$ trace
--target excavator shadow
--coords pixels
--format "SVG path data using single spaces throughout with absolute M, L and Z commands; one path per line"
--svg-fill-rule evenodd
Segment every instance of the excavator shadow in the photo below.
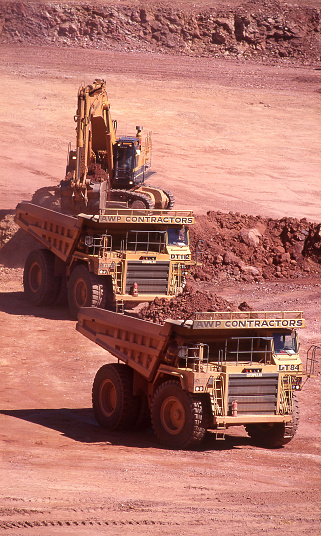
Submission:
M 139 448 L 148 448 L 165 449 L 157 441 L 150 426 L 147 430 L 137 431 L 117 431 L 111 432 L 100 427 L 97 423 L 91 408 L 67 409 L 69 408 L 58 408 L 56 409 L 38 409 L 4 410 L 0 411 L 0 415 L 5 415 L 39 425 L 58 432 L 67 437 L 77 442 L 90 444 L 103 443 L 115 445 Z M 243 436 L 226 436 L 225 441 L 216 441 L 215 434 L 208 432 L 204 440 L 196 450 L 200 451 L 217 450 L 215 451 L 229 450 L 245 446 L 250 445 L 250 438 Z
M 55 320 L 72 320 L 67 307 L 59 305 L 47 307 L 34 306 L 27 301 L 22 291 L 14 291 L 12 292 L 0 292 L 0 311 L 13 315 L 20 315 L 31 316 Z

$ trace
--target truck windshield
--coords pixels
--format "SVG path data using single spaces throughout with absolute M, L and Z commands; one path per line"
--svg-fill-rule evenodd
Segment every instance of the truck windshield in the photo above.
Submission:
M 183 227 L 179 228 L 171 228 L 167 229 L 168 241 L 168 245 L 173 246 L 177 246 L 182 247 L 188 245 L 188 243 L 187 230 Z
M 275 353 L 282 353 L 293 354 L 297 353 L 297 341 L 295 333 L 274 333 L 273 336 Z

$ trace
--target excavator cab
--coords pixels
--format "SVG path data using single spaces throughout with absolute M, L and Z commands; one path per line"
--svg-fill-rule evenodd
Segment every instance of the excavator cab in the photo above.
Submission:
M 123 137 L 118 139 L 115 145 L 115 152 L 114 159 L 115 165 L 114 170 L 113 185 L 114 185 L 120 188 L 131 188 L 136 185 L 143 183 L 146 177 L 145 174 L 145 166 L 140 157 L 141 155 L 141 147 L 139 138 L 135 137 Z

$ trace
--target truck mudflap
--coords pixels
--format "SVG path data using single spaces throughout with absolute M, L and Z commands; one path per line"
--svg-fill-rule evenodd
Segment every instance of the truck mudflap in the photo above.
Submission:
M 112 312 L 96 308 L 82 308 L 78 315 L 78 321 L 76 328 L 79 332 L 106 350 L 126 364 L 128 364 L 140 374 L 148 381 L 152 379 L 158 367 L 159 361 L 159 357 L 168 341 L 168 335 L 171 328 L 169 324 L 161 325 Z

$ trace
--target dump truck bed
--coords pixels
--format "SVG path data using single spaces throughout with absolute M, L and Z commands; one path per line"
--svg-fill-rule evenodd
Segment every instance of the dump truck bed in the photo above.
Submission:
M 48 249 L 65 262 L 71 255 L 80 234 L 83 224 L 83 218 L 66 215 L 27 202 L 23 202 L 18 204 L 16 211 L 15 221 L 18 225 L 32 236 Z
M 120 314 L 96 308 L 82 308 L 78 315 L 78 322 L 76 328 L 79 332 L 103 348 L 138 372 L 149 381 L 153 376 L 158 366 L 159 360 L 163 350 L 167 343 L 171 329 L 171 323 L 161 325 Z

